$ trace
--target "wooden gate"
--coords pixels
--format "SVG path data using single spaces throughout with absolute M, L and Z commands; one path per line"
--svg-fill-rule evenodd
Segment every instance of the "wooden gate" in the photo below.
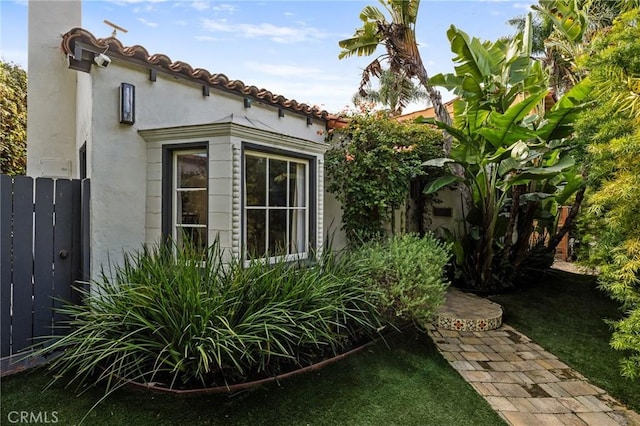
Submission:
M 62 318 L 54 311 L 61 303 L 60 299 L 78 303 L 79 295 L 73 289 L 76 280 L 86 279 L 88 275 L 88 245 L 83 230 L 88 230 L 89 180 L 73 180 L 0 175 L 0 358 L 5 358 L 19 353 L 30 346 L 34 339 L 60 333 L 54 328 Z M 3 371 L 7 368 L 8 363 L 2 363 Z

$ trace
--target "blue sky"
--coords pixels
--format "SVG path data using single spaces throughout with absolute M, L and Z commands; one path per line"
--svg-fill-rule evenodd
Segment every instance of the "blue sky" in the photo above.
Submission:
M 351 103 L 351 98 L 357 89 L 362 69 L 372 58 L 356 58 L 338 59 L 338 41 L 348 37 L 360 26 L 359 14 L 365 5 L 380 5 L 376 0 L 317 1 L 313 0 L 268 0 L 264 1 L 226 0 L 213 1 L 203 0 L 85 0 L 82 5 L 82 26 L 98 37 L 107 37 L 113 30 L 102 22 L 106 19 L 128 29 L 128 33 L 118 33 L 117 37 L 126 46 L 138 44 L 144 46 L 150 54 L 161 53 L 214 73 L 220 73 L 298 101 L 317 105 L 335 113 Z M 452 57 L 445 31 L 453 24 L 472 36 L 491 41 L 514 32 L 506 23 L 509 18 L 527 13 L 534 0 L 422 0 L 417 26 L 417 35 L 421 54 L 430 75 L 453 70 Z M 27 67 L 27 0 L 0 0 L 0 58 Z M 420 108 L 416 104 L 406 111 Z

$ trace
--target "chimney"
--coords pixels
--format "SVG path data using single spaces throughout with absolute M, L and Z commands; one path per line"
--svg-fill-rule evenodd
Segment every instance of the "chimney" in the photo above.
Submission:
M 81 26 L 81 1 L 64 1 L 28 0 L 28 68 L 27 167 L 27 174 L 36 177 L 41 176 L 70 178 L 79 176 L 76 142 L 76 88 L 77 72 L 68 69 L 67 59 L 61 50 L 61 35 L 73 28 Z

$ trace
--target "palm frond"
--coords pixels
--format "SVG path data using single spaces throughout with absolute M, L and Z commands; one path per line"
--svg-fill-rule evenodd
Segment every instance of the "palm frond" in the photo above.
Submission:
M 355 55 L 360 56 L 368 56 L 374 53 L 377 48 L 382 42 L 378 29 L 378 25 L 374 22 L 365 22 L 363 26 L 355 32 L 353 37 L 339 41 L 339 45 L 342 49 L 337 58 L 341 59 Z
M 366 6 L 362 11 L 360 15 L 360 19 L 365 22 L 370 21 L 385 21 L 386 19 L 385 15 L 377 8 L 372 6 Z

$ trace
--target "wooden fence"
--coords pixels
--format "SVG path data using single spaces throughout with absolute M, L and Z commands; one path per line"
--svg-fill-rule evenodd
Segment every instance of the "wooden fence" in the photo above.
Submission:
M 0 358 L 4 359 L 19 353 L 29 347 L 36 339 L 59 333 L 54 327 L 63 319 L 54 309 L 62 304 L 61 299 L 79 303 L 79 294 L 73 290 L 76 280 L 86 279 L 88 275 L 88 206 L 90 186 L 89 180 L 72 180 L 0 175 Z M 1 366 L 6 370 L 8 363 Z

